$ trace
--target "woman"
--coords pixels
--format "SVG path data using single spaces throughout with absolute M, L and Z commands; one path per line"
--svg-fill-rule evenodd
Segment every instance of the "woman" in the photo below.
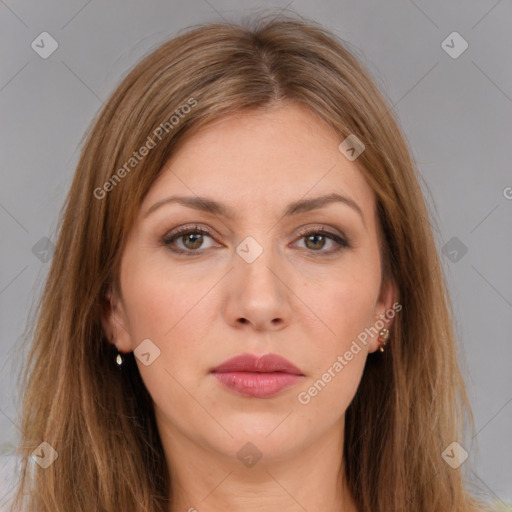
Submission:
M 457 361 L 449 300 L 416 170 L 392 111 L 361 64 L 336 38 L 313 23 L 281 17 L 258 20 L 249 27 L 215 24 L 198 26 L 162 45 L 129 73 L 103 108 L 86 140 L 67 201 L 24 377 L 22 479 L 15 509 L 37 511 L 149 511 L 292 510 L 441 512 L 483 510 L 465 488 L 461 474 L 464 458 L 463 419 L 471 415 Z M 22 492 L 30 493 L 23 508 Z

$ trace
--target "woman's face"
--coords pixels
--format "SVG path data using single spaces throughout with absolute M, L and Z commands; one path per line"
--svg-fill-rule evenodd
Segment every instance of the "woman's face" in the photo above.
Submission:
M 329 435 L 342 440 L 345 412 L 357 389 L 368 353 L 378 349 L 376 330 L 381 327 L 394 302 L 394 289 L 381 287 L 381 272 L 374 195 L 355 163 L 348 160 L 337 147 L 341 141 L 328 126 L 303 107 L 289 104 L 266 112 L 248 113 L 216 122 L 194 135 L 169 162 L 146 196 L 124 252 L 120 271 L 121 297 L 108 296 L 114 306 L 103 319 L 105 330 L 115 339 L 120 352 L 135 351 L 140 374 L 154 402 L 158 426 L 165 447 L 177 452 L 185 444 L 225 457 L 258 456 L 255 446 L 267 461 L 300 452 Z M 294 374 L 282 366 L 260 367 L 261 373 L 250 372 L 250 367 L 230 365 L 222 372 L 211 372 L 224 362 L 242 354 L 257 356 L 276 353 L 298 368 Z M 205 210 L 198 206 L 198 197 L 219 205 Z M 314 203 L 316 199 L 334 194 L 347 199 Z M 183 202 L 163 202 L 172 196 L 184 198 Z M 189 234 L 175 233 L 177 227 L 190 229 Z

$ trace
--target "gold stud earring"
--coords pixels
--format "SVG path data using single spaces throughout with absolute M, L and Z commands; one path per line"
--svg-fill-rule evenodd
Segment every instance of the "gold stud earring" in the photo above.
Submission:
M 384 348 L 386 344 L 389 337 L 389 330 L 385 328 L 383 328 L 379 333 L 379 339 L 378 337 L 379 345 L 379 350 L 384 353 Z

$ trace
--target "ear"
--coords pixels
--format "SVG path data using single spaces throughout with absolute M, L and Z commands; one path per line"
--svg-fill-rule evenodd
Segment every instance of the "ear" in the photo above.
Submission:
M 398 303 L 396 299 L 398 295 L 396 284 L 391 280 L 387 280 L 382 282 L 378 300 L 376 304 L 374 318 L 373 326 L 377 332 L 377 336 L 372 336 L 369 346 L 369 352 L 373 352 L 379 349 L 379 333 L 383 327 L 391 331 L 392 331 L 393 320 L 397 313 L 402 309 L 402 305 Z
M 116 346 L 119 351 L 126 353 L 131 352 L 130 343 L 122 301 L 120 301 L 111 286 L 104 295 L 102 304 L 101 321 L 104 333 L 109 343 Z

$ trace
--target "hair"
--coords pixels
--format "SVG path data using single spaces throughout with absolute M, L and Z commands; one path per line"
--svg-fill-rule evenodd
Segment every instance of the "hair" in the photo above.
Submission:
M 369 355 L 358 391 L 346 412 L 343 459 L 350 489 L 361 512 L 466 512 L 484 509 L 467 489 L 461 469 L 452 469 L 440 455 L 451 442 L 463 439 L 465 428 L 474 424 L 458 360 L 452 309 L 433 234 L 429 212 L 419 184 L 419 173 L 390 106 L 361 63 L 342 41 L 312 21 L 282 15 L 269 19 L 264 15 L 244 24 L 207 23 L 191 27 L 152 51 L 127 74 L 98 114 L 85 140 L 70 190 L 60 214 L 59 231 L 51 266 L 37 310 L 22 382 L 20 482 L 12 510 L 50 511 L 167 512 L 172 499 L 169 471 L 155 421 L 152 400 L 140 376 L 133 354 L 126 354 L 122 372 L 116 366 L 114 349 L 107 339 L 100 320 L 108 289 L 119 291 L 119 263 L 130 230 L 146 193 L 180 145 L 205 125 L 236 114 L 290 104 L 305 106 L 338 133 L 340 142 L 353 133 L 366 145 L 356 164 L 375 193 L 384 281 L 395 283 L 402 311 L 395 319 L 386 351 Z M 44 440 L 59 452 L 57 461 L 44 470 L 30 463 L 31 453 Z M 154 143 L 144 156 L 134 162 L 134 151 Z

